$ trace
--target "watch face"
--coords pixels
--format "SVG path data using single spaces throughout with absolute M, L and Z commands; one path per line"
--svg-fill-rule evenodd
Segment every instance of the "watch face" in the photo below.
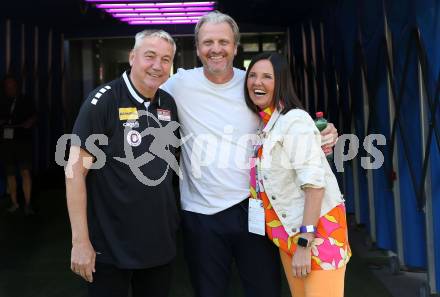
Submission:
M 297 245 L 298 243 L 298 246 L 304 247 L 308 247 L 308 240 L 304 238 L 300 237 L 298 239 Z

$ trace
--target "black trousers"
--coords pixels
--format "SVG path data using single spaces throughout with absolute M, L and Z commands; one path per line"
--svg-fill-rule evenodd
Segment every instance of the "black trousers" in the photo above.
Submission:
M 234 259 L 247 297 L 279 297 L 281 289 L 280 264 L 278 249 L 267 237 L 248 233 L 248 200 L 245 201 L 219 213 L 212 215 L 206 215 L 183 211 L 182 216 L 185 256 L 189 267 L 191 281 L 195 292 L 195 297 L 225 297 L 229 286 L 229 277 L 231 273 L 231 265 Z
M 132 292 L 132 297 L 168 297 L 171 283 L 172 267 L 172 263 L 147 269 L 120 269 L 112 265 L 101 263 L 96 263 L 96 273 L 92 276 L 94 277 L 93 282 L 88 284 L 88 297 L 128 297 L 130 285 Z

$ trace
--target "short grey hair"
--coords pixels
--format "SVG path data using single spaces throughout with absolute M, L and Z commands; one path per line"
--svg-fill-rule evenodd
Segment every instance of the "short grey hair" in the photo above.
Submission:
M 223 23 L 227 23 L 231 28 L 233 32 L 234 36 L 235 45 L 238 46 L 240 41 L 240 34 L 239 29 L 237 24 L 233 18 L 226 14 L 224 14 L 218 11 L 213 11 L 201 17 L 198 21 L 195 27 L 195 39 L 196 45 L 198 44 L 199 32 L 202 26 L 206 23 L 212 23 L 216 24 Z
M 135 36 L 135 45 L 134 43 L 133 49 L 135 49 L 139 47 L 142 41 L 146 38 L 157 37 L 162 39 L 166 41 L 172 46 L 173 50 L 173 55 L 175 54 L 176 50 L 176 44 L 174 40 L 171 36 L 170 34 L 163 30 L 144 30 L 140 32 L 138 32 Z

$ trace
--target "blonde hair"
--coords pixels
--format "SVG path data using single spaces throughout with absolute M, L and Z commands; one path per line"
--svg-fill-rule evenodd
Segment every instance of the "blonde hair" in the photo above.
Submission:
M 195 27 L 195 41 L 197 46 L 198 42 L 199 32 L 202 26 L 206 23 L 215 23 L 213 24 L 225 23 L 229 24 L 233 32 L 234 36 L 235 45 L 238 46 L 240 41 L 240 36 L 239 29 L 237 24 L 233 18 L 226 14 L 224 14 L 218 11 L 213 11 L 201 17 L 198 21 Z

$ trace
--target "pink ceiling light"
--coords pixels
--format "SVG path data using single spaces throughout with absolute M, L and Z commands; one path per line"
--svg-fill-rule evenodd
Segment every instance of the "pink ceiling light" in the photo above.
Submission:
M 151 0 L 127 0 L 123 1 L 119 0 L 85 0 L 85 2 L 95 3 L 108 2 L 151 2 L 149 1 Z M 155 1 L 151 1 L 152 2 L 157 2 Z
M 167 2 L 143 0 L 85 0 L 86 2 L 95 3 L 96 7 L 105 11 L 113 17 L 118 19 L 131 25 L 166 24 L 193 24 L 197 22 L 200 17 L 215 9 L 216 1 L 173 2 Z
M 144 21 L 145 19 L 146 18 L 138 17 L 127 17 L 119 19 L 124 22 L 135 21 Z
M 126 18 L 121 18 L 120 20 L 125 22 L 138 21 L 158 21 L 175 20 L 179 20 L 178 18 L 162 17 L 164 18 L 151 18 L 133 17 L 128 17 Z M 197 21 L 199 19 L 197 18 L 180 18 L 180 20 L 191 20 Z
M 146 18 L 146 17 L 150 18 L 159 17 L 181 17 L 179 16 L 186 17 L 198 17 L 202 16 L 206 14 L 205 12 L 184 12 L 180 13 L 140 13 L 136 14 L 135 13 L 136 17 Z M 116 18 L 123 18 L 127 17 L 126 13 L 115 13 L 111 15 Z M 129 16 L 132 16 L 131 12 L 130 14 L 129 12 Z
M 125 19 L 123 21 L 127 22 L 136 21 L 160 21 L 177 20 L 191 20 L 196 21 L 200 18 L 195 18 L 177 17 L 158 17 L 156 18 L 123 18 Z
M 215 5 L 215 3 L 213 2 L 181 2 L 179 3 L 122 3 L 112 4 L 114 3 L 96 4 L 97 9 L 98 8 L 104 9 L 113 8 L 148 8 L 153 7 L 157 8 L 170 7 L 211 7 Z
M 160 21 L 153 21 L 149 20 L 151 21 L 132 21 L 128 23 L 131 25 L 145 25 L 168 24 L 194 24 L 198 22 L 194 20 L 178 20 Z
M 194 12 L 198 11 L 207 12 L 214 9 L 211 7 L 172 7 L 168 8 L 122 8 L 106 9 L 104 10 L 109 13 L 130 12 L 134 12 L 132 13 L 139 12 Z
M 85 0 L 85 2 L 94 3 L 170 3 L 169 1 L 157 0 Z M 180 3 L 184 2 L 187 3 L 191 3 L 191 1 L 173 1 L 176 3 Z M 216 2 L 214 1 L 204 1 L 207 2 Z M 196 2 L 195 0 L 193 3 Z
M 115 13 L 111 15 L 115 18 L 134 17 L 147 17 L 168 16 L 180 16 L 170 13 Z M 184 14 L 181 16 L 189 16 L 187 17 L 194 16 L 198 16 L 198 17 L 202 16 L 207 13 L 202 13 L 199 15 Z

